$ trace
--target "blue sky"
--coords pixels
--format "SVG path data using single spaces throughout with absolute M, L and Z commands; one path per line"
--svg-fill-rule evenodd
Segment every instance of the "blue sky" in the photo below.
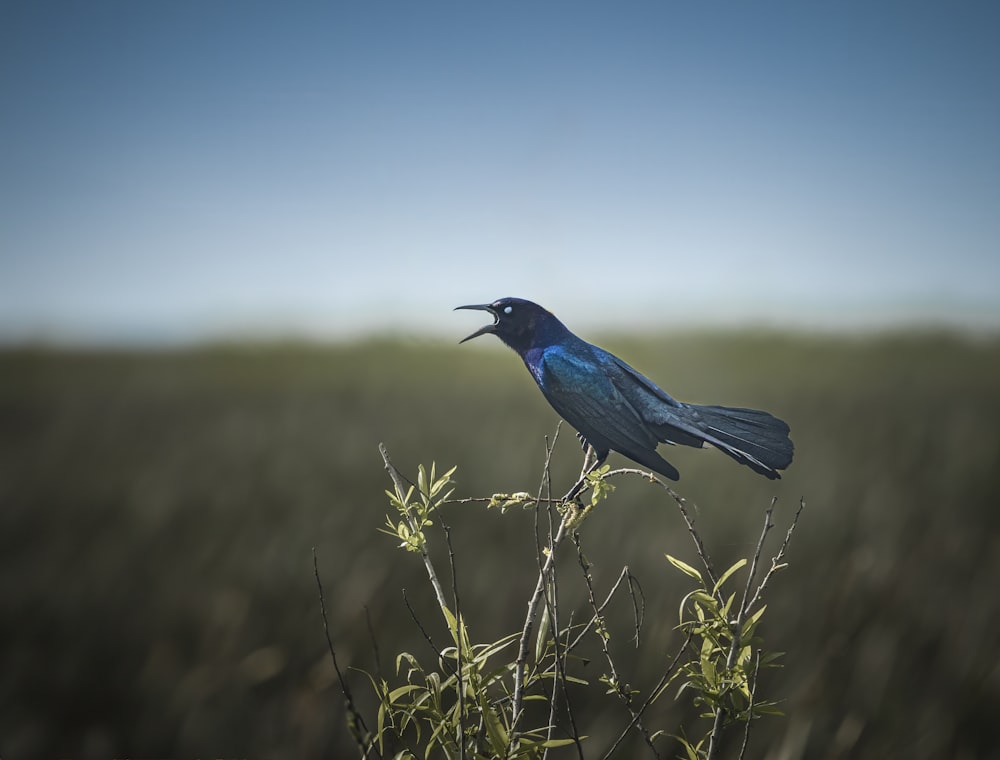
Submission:
M 769 324 L 794 328 L 916 322 L 1000 325 L 1000 5 L 987 2 L 677 3 L 358 2 L 329 3 L 167 2 L 6 2 L 0 6 L 0 337 L 9 340 L 186 340 L 223 334 L 284 333 L 337 336 L 385 330 L 463 335 L 478 322 L 449 312 L 452 306 L 514 294 L 542 302 L 572 325 Z

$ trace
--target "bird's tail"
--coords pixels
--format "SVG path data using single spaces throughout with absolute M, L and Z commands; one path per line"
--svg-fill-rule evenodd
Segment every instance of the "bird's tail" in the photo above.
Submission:
M 694 413 L 699 431 L 704 440 L 753 470 L 771 479 L 781 478 L 778 471 L 788 467 L 793 458 L 794 446 L 789 437 L 789 426 L 783 421 L 766 412 L 752 409 L 694 405 L 685 406 Z

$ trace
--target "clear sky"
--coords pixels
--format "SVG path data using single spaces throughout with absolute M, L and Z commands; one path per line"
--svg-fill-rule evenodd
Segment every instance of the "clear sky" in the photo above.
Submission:
M 260 331 L 339 335 L 387 329 L 463 335 L 482 321 L 450 308 L 513 294 L 541 302 L 574 326 L 768 323 L 793 327 L 872 324 L 905 320 L 1000 324 L 1000 4 L 989 2 L 446 2 L 56 2 L 11 0 L 0 4 L 0 334 L 4 339 L 171 340 Z

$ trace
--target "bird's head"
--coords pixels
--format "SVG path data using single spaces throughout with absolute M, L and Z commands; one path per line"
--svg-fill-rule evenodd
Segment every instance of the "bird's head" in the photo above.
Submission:
M 459 342 L 463 343 L 484 334 L 494 334 L 515 351 L 522 352 L 534 346 L 543 345 L 558 339 L 567 330 L 556 317 L 539 305 L 523 299 L 509 297 L 500 299 L 489 304 L 482 304 L 459 306 L 456 310 L 464 309 L 487 311 L 494 317 L 494 323 L 483 326 Z

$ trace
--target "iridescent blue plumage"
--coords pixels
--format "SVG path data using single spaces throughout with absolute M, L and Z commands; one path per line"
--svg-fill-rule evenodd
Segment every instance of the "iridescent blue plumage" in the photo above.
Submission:
M 492 303 L 458 308 L 484 310 L 493 314 L 495 322 L 475 332 L 464 340 L 491 332 L 519 354 L 548 402 L 594 450 L 600 463 L 612 449 L 674 481 L 680 477 L 676 469 L 655 451 L 659 442 L 699 447 L 709 443 L 759 473 L 773 479 L 792 462 L 793 448 L 787 424 L 764 411 L 680 403 L 647 378 L 616 356 L 575 336 L 550 312 L 524 299 L 504 298 Z

